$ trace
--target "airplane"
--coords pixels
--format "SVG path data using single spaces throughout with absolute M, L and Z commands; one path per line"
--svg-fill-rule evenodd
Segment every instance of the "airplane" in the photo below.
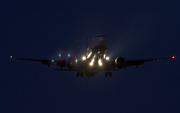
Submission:
M 105 71 L 105 76 L 106 78 L 109 74 L 109 77 L 112 77 L 112 73 L 111 71 L 119 70 L 123 68 L 126 69 L 126 67 L 131 66 L 137 66 L 141 65 L 145 62 L 154 61 L 159 61 L 171 59 L 175 59 L 175 56 L 173 56 L 169 58 L 161 58 L 153 59 L 135 60 L 127 60 L 123 57 L 118 57 L 114 60 L 110 60 L 108 56 L 106 56 L 108 45 L 106 41 L 106 36 L 103 34 L 98 34 L 93 37 L 90 45 L 87 49 L 86 55 L 82 57 L 82 60 L 78 60 L 77 58 L 68 54 L 69 58 L 66 60 L 49 60 L 37 59 L 21 58 L 17 58 L 10 56 L 8 57 L 11 59 L 23 60 L 34 61 L 38 61 L 42 63 L 43 64 L 50 66 L 50 65 L 62 67 L 59 69 L 55 69 L 53 70 L 64 71 L 75 71 L 78 78 L 80 75 L 81 77 L 85 76 L 89 78 L 92 77 L 96 76 L 100 71 Z

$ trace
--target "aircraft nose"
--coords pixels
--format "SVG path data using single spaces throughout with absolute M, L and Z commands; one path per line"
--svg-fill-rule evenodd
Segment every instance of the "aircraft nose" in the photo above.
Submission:
M 99 37 L 99 43 L 97 44 L 102 45 L 106 45 L 105 40 L 103 37 Z
M 103 42 L 104 42 L 104 39 L 102 38 L 98 41 Z
M 103 37 L 99 37 L 99 40 L 98 38 L 99 42 L 103 42 L 102 43 L 104 42 L 104 38 Z

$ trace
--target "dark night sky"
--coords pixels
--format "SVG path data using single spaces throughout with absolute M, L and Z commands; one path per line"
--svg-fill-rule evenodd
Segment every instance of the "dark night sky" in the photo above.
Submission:
M 0 3 L 1 25 L 0 49 L 1 53 L 0 89 L 1 87 L 0 113 L 24 113 L 41 112 L 45 113 L 56 112 L 74 112 L 85 113 L 100 112 L 107 113 L 111 112 L 134 113 L 180 113 L 180 96 L 179 84 L 180 78 L 180 73 L 178 69 L 180 62 L 178 56 L 180 56 L 179 52 L 180 32 L 180 2 L 177 0 L 151 0 L 151 2 L 144 0 L 135 1 L 131 0 L 106 0 L 102 1 L 90 0 L 86 1 L 80 0 L 53 0 L 49 1 L 45 0 L 33 1 L 34 0 L 26 1 L 20 0 L 16 1 L 12 0 L 6 1 Z M 86 45 L 85 41 L 86 37 L 90 38 L 99 33 L 106 34 L 109 45 L 108 55 L 112 59 L 121 56 L 127 59 L 165 58 L 173 55 L 177 56 L 175 60 L 171 60 L 159 62 L 149 62 L 142 65 L 137 69 L 136 67 L 128 67 L 119 71 L 113 72 L 112 77 L 104 78 L 104 72 L 100 72 L 97 76 L 89 79 L 87 77 L 77 78 L 75 72 L 66 72 L 54 71 L 52 67 L 48 68 L 39 62 L 21 61 L 8 59 L 8 54 L 17 57 L 45 59 L 54 58 L 58 50 L 63 50 L 67 52 L 71 51 L 71 53 L 79 58 L 85 53 Z

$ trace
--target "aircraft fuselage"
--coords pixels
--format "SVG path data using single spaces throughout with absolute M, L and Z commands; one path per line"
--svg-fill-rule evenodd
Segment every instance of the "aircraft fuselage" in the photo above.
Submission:
M 100 34 L 98 35 L 97 35 L 93 37 L 89 48 L 87 48 L 86 61 L 87 62 L 83 73 L 88 77 L 92 77 L 96 75 L 99 71 L 107 70 L 107 67 L 109 66 L 104 67 L 104 63 L 108 61 L 105 61 L 107 49 L 108 49 L 108 45 L 107 44 L 105 35 Z M 111 68 L 108 70 L 112 69 L 112 65 Z

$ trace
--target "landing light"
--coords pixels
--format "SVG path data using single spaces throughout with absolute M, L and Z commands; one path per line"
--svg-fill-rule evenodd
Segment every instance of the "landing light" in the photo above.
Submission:
M 99 62 L 99 66 L 102 66 L 102 62 Z
M 174 57 L 176 56 L 172 56 L 172 59 L 176 58 Z
M 90 66 L 93 66 L 93 62 L 90 62 Z
M 82 60 L 86 60 L 86 57 L 84 56 L 83 55 Z
M 51 61 L 54 62 L 54 60 Z
M 104 59 L 106 57 L 105 53 L 104 55 Z
M 12 58 L 12 56 L 9 57 Z
M 59 57 L 61 57 L 61 54 L 59 54 Z
M 109 57 L 106 57 L 106 60 L 109 60 Z
M 88 58 L 91 56 L 92 52 L 91 51 L 87 57 Z

